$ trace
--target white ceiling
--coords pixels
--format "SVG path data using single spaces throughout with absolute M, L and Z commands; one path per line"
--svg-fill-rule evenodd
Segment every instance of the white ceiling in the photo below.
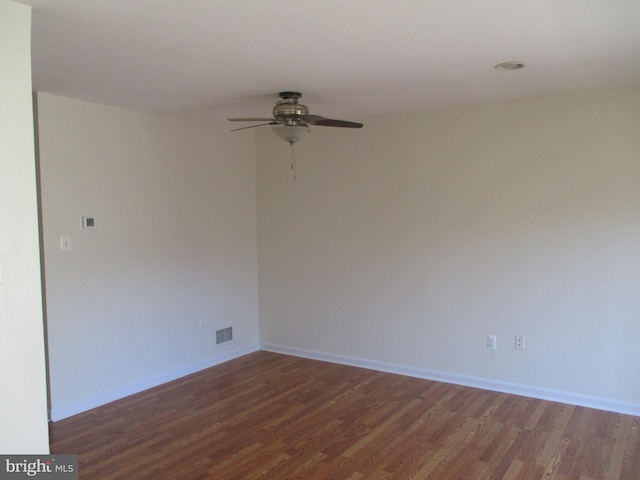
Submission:
M 217 121 L 236 116 L 269 116 L 279 90 L 300 90 L 312 113 L 340 119 L 358 119 L 368 115 L 452 105 L 615 87 L 640 85 L 640 0 L 20 0 L 33 7 L 33 90 L 135 109 L 191 116 Z M 524 70 L 504 72 L 492 68 L 497 63 L 515 60 L 528 64 Z

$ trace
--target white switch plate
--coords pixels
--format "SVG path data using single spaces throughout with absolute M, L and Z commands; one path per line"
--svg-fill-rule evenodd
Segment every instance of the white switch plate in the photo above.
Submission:
M 71 236 L 67 235 L 64 235 L 60 237 L 60 247 L 61 251 L 70 251 L 71 249 Z
M 497 339 L 496 335 L 487 335 L 487 349 L 490 350 L 496 350 L 497 348 Z

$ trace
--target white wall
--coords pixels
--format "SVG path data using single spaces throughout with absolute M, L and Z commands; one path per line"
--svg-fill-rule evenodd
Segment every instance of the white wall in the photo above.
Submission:
M 368 118 L 361 131 L 317 127 L 297 145 L 297 182 L 290 180 L 288 146 L 267 130 L 258 135 L 258 240 L 261 342 L 265 348 L 386 369 L 640 414 L 640 125 L 640 88 L 517 101 Z M 526 351 L 514 350 L 515 334 L 526 335 Z M 486 350 L 487 334 L 498 335 L 498 350 Z
M 52 415 L 55 420 L 258 348 L 255 146 L 253 134 L 232 134 L 223 126 L 97 105 L 41 93 L 38 100 L 48 324 Z M 215 346 L 215 329 L 234 326 L 234 342 Z M 95 229 L 80 230 L 80 215 L 95 216 Z M 72 250 L 60 251 L 60 236 L 70 235 Z M 199 321 L 205 321 L 206 331 L 199 333 Z
M 35 156 L 34 149 L 30 48 L 31 8 L 4 0 L 0 0 L 0 63 L 2 70 L 0 77 L 0 454 L 49 453 L 47 419 L 47 405 L 39 250 Z
M 119 109 L 43 94 L 38 94 L 52 403 L 54 420 L 258 348 L 258 279 L 261 341 L 265 348 L 640 414 L 639 345 L 640 289 L 640 89 L 623 90 L 419 112 L 367 119 L 363 131 L 316 128 L 298 144 L 298 180 L 290 180 L 288 146 L 266 129 L 257 133 L 258 177 L 256 206 L 256 145 L 252 131 L 230 134 L 227 127 Z M 222 347 L 213 346 L 213 329 L 234 325 L 236 342 Z M 94 215 L 97 226 L 92 230 L 79 230 L 79 215 Z M 527 350 L 513 350 L 513 335 L 526 334 Z M 498 335 L 498 351 L 485 350 L 486 334 Z M 59 236 L 71 235 L 72 251 L 60 252 Z M 200 320 L 207 322 L 205 335 L 197 332 Z M 256 207 L 259 216 L 256 260 Z

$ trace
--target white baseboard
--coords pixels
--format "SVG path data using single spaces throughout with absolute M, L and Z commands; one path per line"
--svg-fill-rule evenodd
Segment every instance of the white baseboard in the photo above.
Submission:
M 297 348 L 273 344 L 261 344 L 261 350 L 334 363 L 409 376 L 424 379 L 465 386 L 545 400 L 625 414 L 640 416 L 640 404 L 622 402 L 610 399 L 596 397 L 517 384 L 484 378 L 449 373 L 422 368 L 382 362 L 354 357 Z
M 258 345 L 251 346 L 226 352 L 201 363 L 191 365 L 182 369 L 159 376 L 121 388 L 90 397 L 74 403 L 51 409 L 50 414 L 50 420 L 55 422 L 91 409 L 163 384 L 242 356 L 260 350 Z
M 263 350 L 288 355 L 392 373 L 430 380 L 535 398 L 636 416 L 640 416 L 640 404 L 629 403 L 603 398 L 547 389 L 477 377 L 449 373 L 422 368 L 377 361 L 274 344 L 261 344 L 230 351 L 203 362 L 122 388 L 90 397 L 74 403 L 51 409 L 50 421 L 58 421 L 108 403 L 143 391 L 259 350 Z

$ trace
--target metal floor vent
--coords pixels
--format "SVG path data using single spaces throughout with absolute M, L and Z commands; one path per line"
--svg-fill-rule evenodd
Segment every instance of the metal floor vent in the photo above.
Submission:
M 232 341 L 233 339 L 233 334 L 232 327 L 226 327 L 228 328 L 221 329 L 216 331 L 216 345 Z

